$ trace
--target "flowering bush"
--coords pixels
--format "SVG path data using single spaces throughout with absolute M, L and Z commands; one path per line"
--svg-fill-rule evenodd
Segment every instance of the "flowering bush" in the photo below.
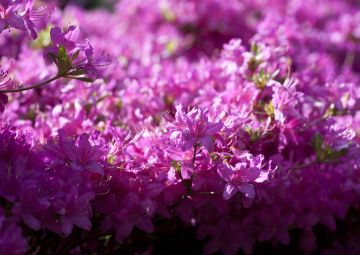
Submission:
M 60 2 L 25 0 L 0 0 L 0 223 L 0 254 L 112 254 L 120 252 L 132 254 L 168 253 L 279 254 L 360 254 L 359 206 L 360 196 L 360 66 L 359 3 L 351 0 L 304 1 L 297 2 L 286 0 L 254 1 L 187 0 L 107 1 L 111 9 L 87 9 L 71 4 L 61 6 Z

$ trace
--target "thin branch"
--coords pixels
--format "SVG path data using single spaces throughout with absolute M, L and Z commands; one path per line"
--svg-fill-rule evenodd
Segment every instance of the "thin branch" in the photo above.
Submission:
M 296 166 L 291 168 L 291 170 L 294 170 L 304 168 L 311 165 L 318 162 L 316 161 L 318 160 L 313 160 L 315 161 L 312 161 L 306 164 Z
M 221 194 L 224 192 L 222 191 L 209 191 L 207 192 L 192 192 L 192 194 L 197 195 L 197 194 L 202 195 L 210 195 L 217 194 Z
M 0 93 L 18 92 L 24 91 L 39 87 L 51 82 L 60 78 L 62 77 L 57 75 L 56 76 L 48 80 L 33 86 L 17 89 L 4 90 L 0 90 Z

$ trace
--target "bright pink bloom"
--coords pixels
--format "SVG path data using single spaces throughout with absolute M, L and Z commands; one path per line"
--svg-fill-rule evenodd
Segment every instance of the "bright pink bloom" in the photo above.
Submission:
M 224 125 L 220 119 L 218 122 L 208 122 L 208 118 L 207 116 L 208 112 L 208 108 L 193 109 L 188 113 L 186 115 L 181 104 L 176 106 L 177 111 L 175 116 L 176 120 L 166 126 L 166 127 L 171 133 L 171 138 L 180 138 L 180 143 L 182 151 L 187 151 L 196 145 L 197 142 L 200 142 L 208 151 L 210 153 L 214 151 L 213 139 L 209 136 L 220 131 Z

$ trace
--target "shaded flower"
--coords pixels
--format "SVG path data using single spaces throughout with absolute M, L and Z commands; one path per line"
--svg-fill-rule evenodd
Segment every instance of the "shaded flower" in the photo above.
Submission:
M 87 170 L 91 172 L 98 173 L 101 175 L 104 175 L 104 171 L 101 165 L 97 161 L 104 155 L 104 151 L 102 150 L 100 145 L 91 146 L 89 139 L 89 134 L 85 133 L 79 136 L 78 146 L 68 143 L 63 144 L 63 148 L 66 152 L 68 157 L 72 162 L 70 166 L 74 170 L 78 171 L 82 171 Z
M 53 205 L 56 211 L 58 211 L 61 215 L 60 220 L 62 232 L 66 235 L 70 234 L 73 228 L 74 224 L 79 227 L 90 231 L 91 227 L 91 223 L 89 219 L 92 215 L 92 211 L 90 205 L 90 200 L 93 200 L 95 197 L 95 192 L 91 191 L 87 191 L 81 190 L 76 186 L 72 185 L 67 192 L 64 199 L 55 201 Z

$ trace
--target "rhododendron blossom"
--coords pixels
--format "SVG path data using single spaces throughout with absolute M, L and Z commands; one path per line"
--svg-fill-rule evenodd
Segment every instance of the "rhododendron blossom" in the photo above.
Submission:
M 51 13 L 45 13 L 44 1 L 26 0 L 0 0 L 0 254 L 207 254 L 222 253 L 226 255 L 241 254 L 360 254 L 359 240 L 360 158 L 360 39 L 358 2 L 352 0 L 302 1 L 272 0 L 265 1 L 211 0 L 196 1 L 178 0 L 45 1 Z

